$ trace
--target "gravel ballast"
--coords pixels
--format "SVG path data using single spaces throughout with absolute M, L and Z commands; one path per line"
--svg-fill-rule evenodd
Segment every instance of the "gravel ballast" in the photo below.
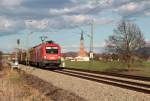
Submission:
M 62 74 L 47 70 L 35 69 L 28 67 L 31 69 L 27 69 L 27 67 L 22 65 L 20 65 L 20 69 L 21 68 L 31 74 L 38 77 L 39 78 L 45 81 L 50 83 L 55 86 L 70 92 L 74 93 L 82 98 L 86 99 L 88 101 L 150 101 L 150 96 L 149 94 L 145 94 L 143 93 L 130 90 L 117 87 L 105 84 L 95 82 L 70 76 Z
M 32 86 L 32 87 L 37 89 L 41 93 L 47 97 L 52 99 L 52 101 L 84 101 L 86 100 L 78 96 L 73 93 L 70 92 L 57 87 L 53 85 L 52 84 L 45 81 L 37 77 L 30 74 L 24 73 L 20 73 L 20 74 L 23 79 L 25 84 Z

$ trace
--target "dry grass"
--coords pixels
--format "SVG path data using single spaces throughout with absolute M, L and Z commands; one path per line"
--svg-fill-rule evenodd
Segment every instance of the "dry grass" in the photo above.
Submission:
M 50 83 L 46 82 L 35 76 L 26 73 L 26 72 L 19 70 L 15 71 L 13 70 L 7 69 L 3 71 L 5 73 L 1 73 L 4 75 L 2 76 L 0 76 L 0 101 L 84 101 L 86 100 L 78 96 L 71 92 L 64 90 L 60 88 L 56 87 Z
M 71 92 L 55 86 L 52 84 L 41 79 L 36 76 L 29 74 L 28 74 L 24 72 L 25 73 L 21 73 L 21 75 L 25 83 L 36 89 L 38 89 L 39 92 L 43 94 L 47 97 L 50 98 L 55 101 L 86 101 L 85 99 Z
M 5 71 L 1 71 L 0 76 L 0 101 L 50 101 L 50 99 L 49 99 L 45 96 L 44 95 L 39 93 L 39 91 L 25 84 L 24 84 L 22 80 L 23 80 L 20 76 L 16 71 L 11 71 L 8 69 L 3 70 Z

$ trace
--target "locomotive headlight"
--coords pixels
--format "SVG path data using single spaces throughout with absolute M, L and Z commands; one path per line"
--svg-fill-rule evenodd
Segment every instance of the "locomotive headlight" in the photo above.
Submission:
M 46 59 L 47 58 L 45 54 L 44 59 Z

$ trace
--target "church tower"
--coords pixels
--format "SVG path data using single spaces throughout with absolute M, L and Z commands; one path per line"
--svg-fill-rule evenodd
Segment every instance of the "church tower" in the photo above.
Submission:
M 81 32 L 80 45 L 80 50 L 78 56 L 83 57 L 87 57 L 87 56 L 86 52 L 84 48 L 84 44 L 83 31 Z
M 77 61 L 89 61 L 89 58 L 84 48 L 84 44 L 83 31 L 81 31 L 80 44 L 80 49 L 77 57 L 76 58 Z

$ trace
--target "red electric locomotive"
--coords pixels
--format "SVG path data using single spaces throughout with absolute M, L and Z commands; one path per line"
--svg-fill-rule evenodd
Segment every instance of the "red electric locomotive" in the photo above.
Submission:
M 45 67 L 51 65 L 59 66 L 61 63 L 61 50 L 60 46 L 52 41 L 48 41 L 44 43 L 34 47 L 29 50 L 29 64 L 35 65 L 41 67 Z

